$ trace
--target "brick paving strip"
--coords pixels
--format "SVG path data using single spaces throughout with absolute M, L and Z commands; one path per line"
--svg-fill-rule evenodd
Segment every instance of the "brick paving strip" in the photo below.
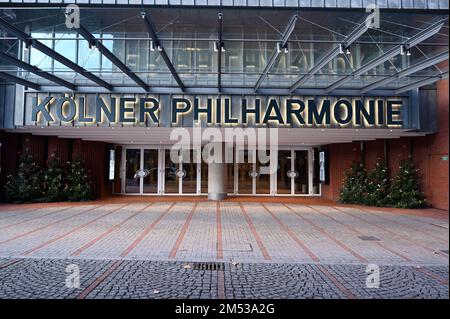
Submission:
M 178 250 L 181 244 L 188 229 L 189 225 L 196 210 L 198 205 L 198 202 L 196 202 L 190 212 L 185 222 L 177 239 L 169 255 L 169 258 L 175 258 Z
M 368 224 L 378 228 L 393 235 L 413 244 L 426 250 L 430 250 L 433 254 L 435 251 L 435 249 L 425 246 L 413 240 L 408 237 L 394 232 L 384 227 L 380 226 L 375 223 L 369 221 L 359 216 L 356 216 L 339 208 L 340 207 L 332 207 L 335 209 L 349 216 L 351 216 L 360 220 Z M 437 255 L 439 256 L 447 259 L 449 258 L 444 255 L 440 254 Z
M 22 255 L 26 256 L 31 254 L 53 243 L 78 231 L 99 220 L 120 210 L 129 205 L 130 204 L 126 204 L 115 209 L 91 220 L 90 221 L 85 223 L 62 234 L 43 243 L 39 244 L 39 245 L 24 252 Z
M 1 220 L 12 217 L 24 214 L 27 214 L 37 210 L 41 209 L 43 208 L 32 208 L 34 209 L 30 209 L 22 212 L 15 211 L 14 210 L 13 215 L 9 215 L 1 217 L 0 220 Z M 1 214 L 1 210 L 0 212 Z
M 69 216 L 50 223 L 24 233 L 15 236 L 5 240 L 1 241 L 0 240 L 0 244 L 4 244 L 26 236 L 34 233 L 54 225 L 66 220 L 73 218 L 86 213 L 93 210 L 104 206 L 105 205 L 101 205 L 99 206 L 95 206 L 90 208 L 86 210 L 84 210 L 74 215 Z
M 175 202 L 173 202 L 170 206 L 157 217 L 157 219 L 152 222 L 148 227 L 144 229 L 138 237 L 121 253 L 120 257 L 125 257 L 143 240 L 151 231 L 162 219 L 171 209 L 175 204 Z
M 314 262 L 319 262 L 319 259 L 296 234 L 292 231 L 290 227 L 283 223 L 265 204 L 261 203 L 261 204 L 264 208 L 279 224 L 284 230 L 297 244 Z
M 251 220 L 242 204 L 242 202 L 239 202 L 239 206 L 243 214 L 251 232 L 252 233 L 263 256 L 265 260 L 271 260 L 271 258 L 265 246 L 264 245 L 262 240 L 256 229 L 256 228 Z
M 323 216 L 327 217 L 331 219 L 335 222 L 343 226 L 357 234 L 361 236 L 365 235 L 353 227 L 346 224 L 323 212 L 311 206 L 307 206 Z M 377 241 L 374 241 L 373 244 L 377 245 L 387 251 L 403 259 L 408 262 L 412 262 L 410 258 L 396 251 Z
M 114 225 L 104 232 L 81 247 L 79 248 L 70 255 L 72 256 L 77 256 L 98 242 L 112 233 L 117 229 L 136 216 L 149 207 L 155 203 L 153 202 L 152 202 L 131 215 L 119 223 Z
M 223 252 L 222 233 L 221 216 L 220 203 L 221 202 L 217 202 L 216 205 L 216 230 L 217 238 L 216 245 L 217 255 L 217 259 L 223 259 Z
M 326 269 L 321 265 L 317 265 L 317 267 L 327 278 L 331 280 L 336 287 L 349 299 L 357 299 L 355 295 L 349 290 L 335 277 Z
M 449 284 L 448 280 L 439 276 L 428 270 L 421 267 L 419 268 L 416 267 L 415 270 L 420 272 L 428 276 L 441 283 L 442 284 L 447 286 Z
M 0 230 L 3 230 L 8 228 L 26 223 L 30 221 L 38 219 L 54 214 L 62 212 L 72 207 L 69 206 L 68 207 L 50 212 L 43 215 L 33 217 L 29 219 L 14 223 L 0 227 Z
M 368 262 L 366 258 L 360 255 L 354 251 L 346 245 L 330 234 L 321 227 L 310 221 L 297 212 L 292 209 L 292 208 L 285 204 L 283 204 L 287 209 L 297 216 L 311 225 L 315 228 L 317 229 L 323 234 L 329 238 L 339 246 L 349 253 L 361 262 L 366 263 Z
M 445 244 L 449 244 L 449 241 L 437 236 L 435 236 L 431 233 L 422 229 L 417 228 L 417 227 L 400 222 L 384 216 L 382 218 L 391 222 L 402 226 L 408 228 L 412 229 L 416 231 L 424 234 L 436 240 L 444 242 Z M 391 213 L 384 211 L 371 211 L 367 209 L 361 208 L 359 208 L 360 210 L 370 214 L 372 214 L 375 212 L 380 212 L 385 214 L 383 215 L 387 215 Z M 409 217 L 408 215 L 404 215 L 405 217 Z
M 74 298 L 77 299 L 84 299 L 99 285 L 113 273 L 123 262 L 123 260 L 117 260 L 103 273 L 98 277 L 86 288 L 78 295 Z

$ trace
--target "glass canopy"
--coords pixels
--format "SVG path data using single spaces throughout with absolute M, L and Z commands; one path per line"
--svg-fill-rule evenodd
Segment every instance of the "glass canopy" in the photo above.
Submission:
M 357 10 L 343 11 L 307 10 L 303 11 L 285 10 L 243 9 L 177 8 L 160 8 L 146 9 L 151 19 L 158 38 L 176 72 L 186 87 L 207 88 L 217 88 L 219 75 L 222 87 L 239 88 L 253 88 L 262 74 L 282 37 L 291 18 L 297 14 L 298 19 L 286 45 L 271 66 L 261 84 L 261 88 L 290 88 L 301 77 L 308 74 L 320 59 L 335 48 L 364 21 L 365 12 Z M 97 39 L 135 74 L 151 87 L 178 87 L 173 74 L 146 29 L 139 8 L 83 8 L 80 13 L 80 24 Z M 428 10 L 424 13 L 405 11 L 381 11 L 378 28 L 370 28 L 356 39 L 345 51 L 337 55 L 301 84 L 300 88 L 326 88 L 403 43 L 438 20 L 446 17 Z M 0 10 L 2 19 L 113 86 L 138 86 L 133 80 L 74 30 L 66 27 L 63 9 L 42 8 L 14 9 Z M 448 19 L 437 33 L 415 45 L 404 54 L 398 54 L 343 83 L 340 87 L 344 89 L 361 89 L 388 77 L 395 77 L 399 72 L 448 52 Z M 94 82 L 32 46 L 28 47 L 0 25 L 0 52 L 5 53 L 78 86 L 98 86 Z M 383 84 L 376 88 L 394 90 L 415 82 L 448 73 L 448 55 L 435 64 Z M 51 86 L 58 85 L 0 58 L 0 71 L 22 78 L 39 85 Z M 215 44 L 219 39 L 218 12 L 223 14 L 222 38 L 224 50 L 215 50 Z

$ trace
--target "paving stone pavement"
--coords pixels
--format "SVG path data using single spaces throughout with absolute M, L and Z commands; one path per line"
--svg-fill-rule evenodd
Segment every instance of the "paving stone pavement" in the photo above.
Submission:
M 349 207 L 271 203 L 229 202 L 178 202 L 168 202 L 108 204 L 104 205 L 92 204 L 72 206 L 0 211 L 0 298 L 448 298 L 448 237 L 448 221 L 427 216 L 418 216 Z M 72 264 L 80 269 L 80 288 L 67 288 L 65 283 L 71 271 L 65 267 Z M 366 272 L 368 264 L 374 264 L 380 275 L 380 288 L 367 288 L 366 281 L 371 272 Z M 196 270 L 193 262 L 215 262 L 222 266 L 221 270 Z
M 117 261 L 75 259 L 55 259 L 25 258 L 7 266 L 1 266 L 16 260 L 4 259 L 0 260 L 0 298 L 39 298 L 134 299 L 176 299 L 180 298 L 199 299 L 214 299 L 218 298 L 235 299 L 259 298 L 266 299 L 289 299 L 312 298 L 317 299 L 330 298 L 334 299 L 355 298 L 361 299 L 382 298 L 420 298 L 449 299 L 448 283 L 443 282 L 445 273 L 448 279 L 448 267 L 437 267 L 427 268 L 425 273 L 411 266 L 380 266 L 379 288 L 368 288 L 366 284 L 367 274 L 365 265 L 329 265 L 307 264 L 251 263 L 240 264 L 222 263 L 222 270 L 196 270 L 193 263 L 185 262 L 129 260 Z M 66 279 L 72 274 L 68 268 L 71 264 L 79 267 L 80 287 L 66 286 Z

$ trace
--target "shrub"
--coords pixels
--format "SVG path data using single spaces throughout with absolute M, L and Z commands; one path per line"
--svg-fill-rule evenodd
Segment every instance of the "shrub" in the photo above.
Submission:
M 92 184 L 89 178 L 89 174 L 83 166 L 80 160 L 76 160 L 70 163 L 68 174 L 67 183 L 67 189 L 66 196 L 69 201 L 85 201 L 91 199 L 92 188 Z
M 384 161 L 378 160 L 374 169 L 370 170 L 367 175 L 366 192 L 363 197 L 363 202 L 365 205 L 376 206 L 386 206 L 387 202 L 387 197 L 390 191 L 390 184 L 389 171 L 387 166 Z
M 17 172 L 15 175 L 9 175 L 7 178 L 7 182 L 5 186 L 5 192 L 8 200 L 15 202 L 36 202 L 41 201 L 44 196 L 42 185 L 42 169 L 34 160 L 32 155 L 25 151 L 20 157 Z
M 420 190 L 419 183 L 417 175 L 418 171 L 415 167 L 411 158 L 401 161 L 400 169 L 391 186 L 390 191 L 387 197 L 388 199 L 388 204 L 393 207 L 402 208 L 413 208 L 424 207 L 426 204 L 423 193 Z
M 345 180 L 342 188 L 340 194 L 340 199 L 343 203 L 362 204 L 363 202 L 364 195 L 366 192 L 366 170 L 363 163 L 354 163 L 350 169 L 345 173 Z
M 59 158 L 56 158 L 54 154 L 52 154 L 47 164 L 47 169 L 43 171 L 42 178 L 43 188 L 45 201 L 49 202 L 64 201 L 66 192 L 65 188 L 66 188 L 65 172 L 62 166 Z

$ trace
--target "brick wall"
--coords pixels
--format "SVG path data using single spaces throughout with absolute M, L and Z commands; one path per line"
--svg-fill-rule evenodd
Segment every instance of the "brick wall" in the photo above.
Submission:
M 322 186 L 322 193 L 325 198 L 338 201 L 340 189 L 344 178 L 344 172 L 351 166 L 352 162 L 363 158 L 368 169 L 373 168 L 378 158 L 386 158 L 392 176 L 398 172 L 400 160 L 407 158 L 411 154 L 419 171 L 422 189 L 428 201 L 433 207 L 448 210 L 449 206 L 449 164 L 448 160 L 449 138 L 449 90 L 449 80 L 437 82 L 437 96 L 439 129 L 438 133 L 432 134 L 422 137 L 405 138 L 381 140 L 364 142 L 364 152 L 362 152 L 359 143 L 337 144 L 328 145 L 330 156 L 330 184 Z

